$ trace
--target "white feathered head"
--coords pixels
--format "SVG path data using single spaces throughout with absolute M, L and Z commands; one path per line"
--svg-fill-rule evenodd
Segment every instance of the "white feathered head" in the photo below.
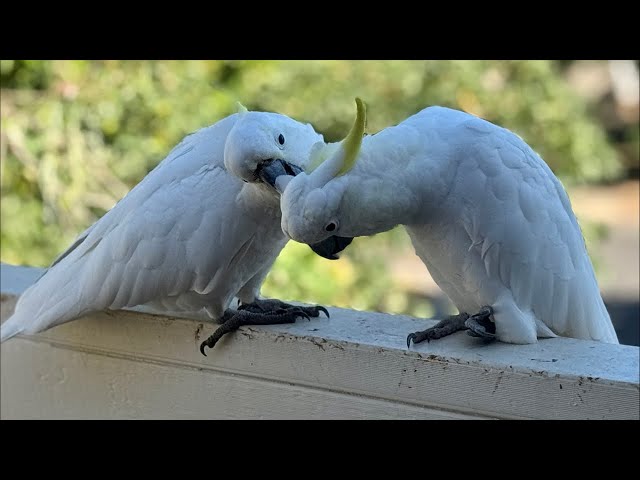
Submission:
M 278 175 L 294 175 L 304 170 L 311 160 L 311 147 L 320 142 L 324 144 L 323 137 L 315 131 L 311 125 L 302 123 L 280 114 L 267 112 L 252 112 L 240 105 L 236 123 L 227 136 L 224 153 L 224 163 L 228 171 L 247 182 L 263 182 L 272 184 Z
M 322 241 L 329 237 L 340 234 L 340 226 L 337 214 L 342 196 L 333 188 L 336 184 L 330 184 L 331 180 L 343 175 L 352 169 L 360 151 L 366 123 L 366 109 L 363 101 L 356 97 L 357 113 L 353 127 L 345 139 L 341 143 L 323 146 L 315 145 L 312 151 L 311 167 L 320 164 L 310 173 L 301 173 L 296 176 L 284 175 L 275 179 L 274 186 L 281 193 L 282 229 L 291 238 L 297 241 L 310 244 Z

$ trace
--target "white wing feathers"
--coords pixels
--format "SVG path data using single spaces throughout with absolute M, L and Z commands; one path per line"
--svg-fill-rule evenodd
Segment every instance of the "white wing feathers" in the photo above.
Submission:
M 505 288 L 511 291 L 518 308 L 524 313 L 529 312 L 538 320 L 538 336 L 551 336 L 558 335 L 617 343 L 617 337 L 602 299 L 581 231 L 564 188 L 538 155 L 515 135 L 503 128 L 481 138 L 474 146 L 478 168 L 472 169 L 472 174 L 459 177 L 463 180 L 457 192 L 465 201 L 463 221 L 475 247 L 480 252 L 488 278 L 499 278 Z
M 153 171 L 110 211 L 83 233 L 73 245 L 56 260 L 45 274 L 20 297 L 14 315 L 2 325 L 2 341 L 20 332 L 35 332 L 57 325 L 88 312 L 110 308 L 115 309 L 143 304 L 155 298 L 177 296 L 176 301 L 188 304 L 190 299 L 195 296 L 191 290 L 204 295 L 211 293 L 224 278 L 231 259 L 243 255 L 256 232 L 240 212 L 230 221 L 229 215 L 236 206 L 236 198 L 243 185 L 241 181 L 227 174 L 223 166 L 224 141 L 233 123 L 233 116 L 186 137 Z

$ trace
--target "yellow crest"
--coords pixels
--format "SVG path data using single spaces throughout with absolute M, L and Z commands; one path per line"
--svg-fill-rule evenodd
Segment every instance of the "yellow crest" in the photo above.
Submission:
M 356 98 L 355 100 L 357 108 L 357 115 L 353 126 L 346 138 L 343 140 L 342 145 L 345 151 L 344 162 L 337 176 L 343 175 L 353 168 L 360 150 L 361 145 L 365 130 L 366 122 L 366 107 L 364 103 L 360 98 Z
M 248 109 L 238 101 L 239 102 L 236 102 L 237 113 L 238 113 L 241 115 L 249 111 L 248 110 Z
M 339 148 L 340 144 L 326 144 L 323 142 L 318 142 L 312 146 L 310 156 L 310 162 L 306 170 L 307 173 L 311 173 L 318 167 L 328 158 L 333 155 L 335 151 Z

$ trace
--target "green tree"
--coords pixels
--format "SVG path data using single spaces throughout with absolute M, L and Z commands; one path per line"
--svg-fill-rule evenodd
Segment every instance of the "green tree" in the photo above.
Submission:
M 573 93 L 560 74 L 558 64 L 548 61 L 4 61 L 0 63 L 1 108 L 0 155 L 2 232 L 0 253 L 2 261 L 44 266 L 149 172 L 183 136 L 234 112 L 237 99 L 251 109 L 277 111 L 313 124 L 331 142 L 343 137 L 353 117 L 353 97 L 360 96 L 369 104 L 369 134 L 398 122 L 425 107 L 436 104 L 466 110 L 515 131 L 534 147 L 565 182 L 596 181 L 616 177 L 620 165 L 600 126 L 589 116 L 585 102 Z M 265 295 L 369 309 L 425 314 L 425 304 L 414 305 L 387 274 L 390 252 L 403 252 L 411 246 L 403 230 L 395 229 L 387 234 L 357 239 L 339 262 L 330 262 L 314 255 L 307 247 L 291 242 L 278 260 L 264 287 Z

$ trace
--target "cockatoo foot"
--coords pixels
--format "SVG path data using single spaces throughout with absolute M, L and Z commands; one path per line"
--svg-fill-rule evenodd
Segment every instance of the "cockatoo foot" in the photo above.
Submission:
M 425 340 L 429 341 L 438 339 L 449 335 L 458 331 L 466 329 L 465 322 L 471 317 L 466 313 L 459 313 L 461 314 L 451 316 L 444 319 L 434 326 L 423 331 L 420 331 L 409 334 L 407 338 L 407 348 L 410 348 L 411 340 L 415 344 L 419 343 Z
M 276 314 L 290 311 L 295 312 L 305 312 L 310 317 L 318 317 L 320 312 L 323 312 L 329 319 L 329 314 L 326 308 L 322 306 L 317 306 L 305 307 L 289 304 L 276 299 L 256 299 L 253 303 L 243 304 L 238 307 L 238 311 L 246 311 L 254 313 Z
M 487 338 L 488 339 L 495 339 L 496 333 L 495 323 L 489 317 L 494 313 L 493 308 L 489 306 L 485 306 L 475 315 L 471 316 L 466 320 L 465 325 L 467 332 L 470 336 Z
M 206 356 L 205 347 L 213 348 L 218 341 L 227 333 L 237 330 L 240 326 L 249 325 L 271 325 L 278 324 L 295 323 L 296 319 L 301 317 L 308 319 L 319 316 L 320 312 L 324 312 L 329 318 L 329 314 L 325 307 L 319 306 L 305 307 L 287 304 L 278 300 L 257 300 L 249 304 L 243 304 L 236 310 L 227 309 L 220 321 L 222 324 L 208 339 L 201 343 L 200 348 L 201 353 Z

